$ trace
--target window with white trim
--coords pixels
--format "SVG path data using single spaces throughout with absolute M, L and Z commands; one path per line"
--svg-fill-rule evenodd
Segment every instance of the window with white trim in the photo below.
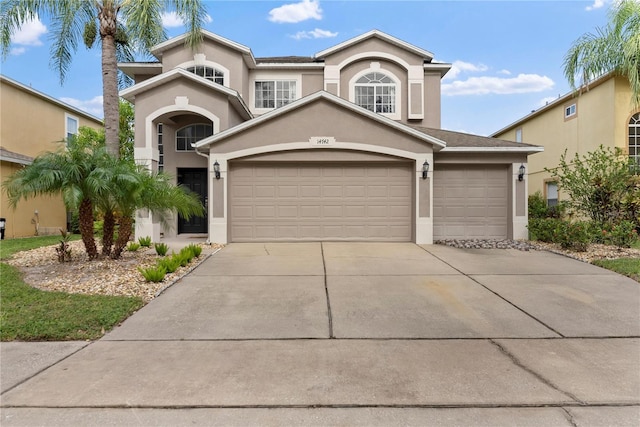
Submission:
M 193 66 L 187 68 L 187 71 L 191 72 L 202 77 L 218 84 L 223 85 L 224 83 L 224 72 L 216 68 L 211 67 L 207 66 Z
M 522 132 L 523 134 L 522 128 L 517 128 L 515 132 L 515 142 L 521 143 L 522 141 Z
M 159 123 L 157 126 L 158 147 L 159 153 L 158 169 L 159 171 L 163 171 L 164 166 L 163 139 L 163 124 Z
M 629 156 L 633 159 L 636 166 L 636 171 L 640 173 L 640 112 L 631 116 L 628 126 L 628 150 Z
M 565 118 L 569 118 L 576 115 L 576 105 L 575 103 L 565 107 Z
M 213 135 L 213 126 L 210 124 L 199 123 L 186 126 L 176 131 L 176 151 L 193 151 L 196 149 L 191 145 L 203 139 Z
M 546 194 L 547 206 L 549 207 L 553 207 L 558 205 L 558 187 L 556 182 L 547 182 L 546 185 Z
M 286 105 L 292 102 L 296 99 L 296 80 L 257 80 L 255 83 L 255 108 L 259 109 L 276 108 Z
M 364 75 L 357 79 L 354 86 L 355 92 L 355 97 L 354 102 L 358 105 L 371 111 L 378 113 L 383 113 L 392 114 L 396 112 L 396 85 L 395 81 L 384 73 L 376 71 Z
M 74 135 L 78 134 L 79 124 L 79 120 L 77 117 L 69 115 L 70 114 L 65 114 L 65 134 L 67 139 Z

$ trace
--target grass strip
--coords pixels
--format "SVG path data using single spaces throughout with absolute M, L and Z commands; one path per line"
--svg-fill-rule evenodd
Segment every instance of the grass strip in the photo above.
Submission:
M 606 259 L 598 260 L 594 260 L 593 264 L 598 266 L 618 273 L 629 277 L 639 282 L 640 282 L 640 258 L 617 258 L 619 259 L 605 260 Z
M 0 240 L 0 260 L 8 259 L 17 252 L 33 249 L 45 246 L 53 245 L 59 243 L 61 239 L 61 235 L 51 235 L 49 236 L 42 236 L 23 238 Z M 75 234 L 71 236 L 71 240 L 80 240 L 80 235 Z
M 0 311 L 0 340 L 5 341 L 19 340 L 24 341 L 53 341 L 76 340 L 91 340 L 99 338 L 144 305 L 143 299 L 135 297 L 69 294 L 61 292 L 49 292 L 36 289 L 23 282 L 20 272 L 16 268 L 0 262 L 0 292 L 1 298 Z

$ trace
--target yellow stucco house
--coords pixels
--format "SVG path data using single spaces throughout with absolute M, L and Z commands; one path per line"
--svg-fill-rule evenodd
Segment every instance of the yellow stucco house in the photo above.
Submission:
M 85 126 L 97 129 L 104 127 L 100 119 L 5 76 L 0 75 L 0 181 L 4 182 L 6 178 L 21 168 L 31 163 L 34 157 L 46 151 L 55 151 L 59 146 L 59 142 L 68 136 L 76 133 L 81 126 Z M 0 217 L 6 219 L 5 230 L 5 238 L 23 237 L 58 233 L 59 228 L 67 229 L 67 213 L 61 197 L 39 197 L 19 202 L 15 210 L 10 207 L 5 192 L 1 192 Z
M 567 150 L 567 158 L 571 159 L 577 153 L 581 156 L 596 149 L 601 145 L 608 147 L 618 147 L 640 164 L 640 109 L 632 107 L 630 86 L 626 78 L 608 74 L 592 82 L 578 94 L 569 93 L 499 130 L 490 136 L 492 137 L 543 146 L 545 151 L 529 158 L 528 169 L 528 183 L 529 195 L 539 191 L 544 195 L 549 205 L 554 205 L 559 198 L 557 185 L 544 169 L 558 167 L 560 156 Z

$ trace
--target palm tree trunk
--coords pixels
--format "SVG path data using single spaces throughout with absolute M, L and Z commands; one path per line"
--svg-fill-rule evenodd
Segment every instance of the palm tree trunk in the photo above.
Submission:
M 116 11 L 112 2 L 104 2 L 104 7 L 101 7 L 98 14 L 102 51 L 103 104 L 106 146 L 108 152 L 117 158 L 119 155 L 119 100 L 117 78 L 116 37 L 117 24 L 116 17 Z
M 126 215 L 122 217 L 121 216 L 118 237 L 115 245 L 111 255 L 111 259 L 119 259 L 130 238 L 132 229 L 133 221 L 131 216 Z
M 90 199 L 84 198 L 81 203 L 79 209 L 79 228 L 86 252 L 90 261 L 98 257 L 98 253 L 94 238 L 93 223 L 93 205 Z
M 111 253 L 114 240 L 115 222 L 115 217 L 112 211 L 109 210 L 104 213 L 103 224 L 102 249 L 102 255 L 109 256 Z

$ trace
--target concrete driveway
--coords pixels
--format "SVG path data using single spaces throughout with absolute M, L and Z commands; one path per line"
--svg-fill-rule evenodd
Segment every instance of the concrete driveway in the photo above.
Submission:
M 640 284 L 597 267 L 546 252 L 505 250 L 464 250 L 432 245 L 365 243 L 230 244 L 98 342 L 73 347 L 46 366 L 5 385 L 3 367 L 2 425 L 132 424 L 137 425 L 423 425 L 637 425 L 640 418 Z M 25 352 L 30 344 L 12 343 L 14 350 L 3 343 L 3 366 Z

